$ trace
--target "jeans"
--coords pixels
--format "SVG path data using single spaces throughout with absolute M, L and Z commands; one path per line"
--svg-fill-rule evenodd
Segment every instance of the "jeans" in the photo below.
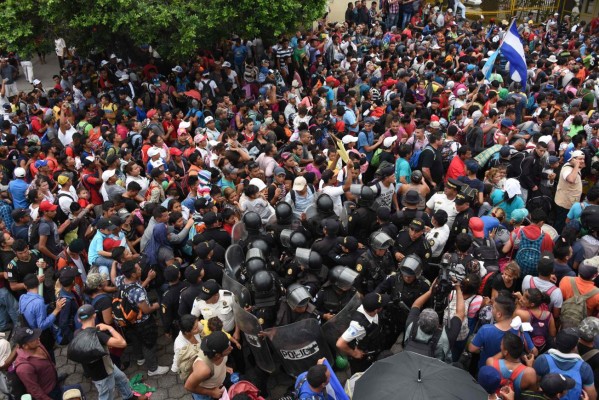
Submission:
M 458 9 L 460 9 L 461 18 L 464 19 L 466 18 L 466 9 L 464 5 L 460 0 L 456 0 L 454 7 L 454 11 L 455 15 L 458 15 Z
M 393 26 L 397 26 L 399 15 L 398 13 L 389 13 L 387 17 L 387 23 L 386 21 L 387 27 L 387 29 L 390 30 Z
M 98 392 L 98 400 L 112 400 L 115 398 L 114 393 L 115 386 L 120 394 L 122 399 L 130 399 L 133 395 L 129 382 L 125 374 L 114 364 L 114 370 L 112 374 L 101 380 L 93 382 Z
M 413 13 L 411 12 L 405 12 L 404 10 L 403 14 L 401 28 L 402 30 L 406 27 L 409 22 L 411 18 Z
M 18 304 L 13 295 L 9 291 L 6 287 L 2 287 L 4 288 L 0 288 L 0 331 L 4 331 L 8 330 L 11 326 L 11 320 L 12 322 L 12 326 L 18 326 Z
M 98 266 L 100 275 L 101 274 L 106 274 L 109 278 L 110 274 L 110 269 L 114 260 L 102 256 L 98 256 L 94 262 L 92 264 Z
M 194 393 L 192 393 L 192 398 L 195 400 L 213 400 L 213 398 L 211 396 L 198 394 Z

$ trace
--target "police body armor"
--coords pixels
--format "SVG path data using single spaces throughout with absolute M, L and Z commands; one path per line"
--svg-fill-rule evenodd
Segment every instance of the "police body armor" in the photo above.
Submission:
M 356 266 L 356 271 L 361 274 L 362 280 L 359 284 L 362 286 L 363 293 L 367 293 L 371 292 L 390 274 L 394 271 L 395 264 L 392 256 L 390 252 L 386 251 L 382 257 L 376 257 L 371 250 L 367 250 L 358 260 Z
M 367 353 L 371 358 L 375 358 L 377 354 L 381 351 L 381 328 L 380 324 L 369 322 L 365 315 L 358 311 L 355 311 L 352 316 L 352 320 L 356 321 L 366 330 L 366 334 L 361 340 L 354 340 L 350 347 L 357 348 Z
M 367 207 L 359 207 L 353 211 L 353 212 L 348 218 L 348 235 L 353 236 L 361 243 L 367 243 L 370 235 L 374 229 L 377 220 L 376 217 L 376 212 Z

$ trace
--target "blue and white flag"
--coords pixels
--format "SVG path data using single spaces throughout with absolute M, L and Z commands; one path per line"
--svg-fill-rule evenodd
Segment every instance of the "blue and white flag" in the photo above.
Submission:
M 495 63 L 497 57 L 498 57 L 500 50 L 495 50 L 488 58 L 482 69 L 485 79 L 487 79 L 488 80 L 493 70 L 493 67 Z
M 337 377 L 327 359 L 324 362 L 330 373 L 330 381 L 326 388 L 327 394 L 335 400 L 349 400 L 349 396 L 345 392 L 343 387 Z
M 503 42 L 500 47 L 500 49 L 504 56 L 510 64 L 510 76 L 513 81 L 520 82 L 525 89 L 527 78 L 527 68 L 524 49 L 514 20 L 511 24 L 510 27 L 504 37 Z

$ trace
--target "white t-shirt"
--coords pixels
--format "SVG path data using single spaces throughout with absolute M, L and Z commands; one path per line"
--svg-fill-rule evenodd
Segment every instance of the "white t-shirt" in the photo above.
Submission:
M 447 212 L 448 216 L 447 226 L 452 227 L 455 218 L 457 214 L 454 201 L 448 199 L 445 193 L 435 193 L 426 203 L 426 207 L 430 209 L 434 212 L 441 209 Z
M 326 186 L 320 190 L 321 192 L 330 196 L 333 201 L 334 207 L 334 212 L 338 217 L 341 213 L 343 206 L 341 199 L 341 196 L 345 193 L 342 186 L 336 186 L 338 187 L 331 186 Z
M 59 127 L 58 132 L 58 137 L 61 142 L 65 147 L 69 145 L 73 142 L 72 138 L 74 133 L 78 132 L 77 131 L 74 127 L 71 126 L 66 132 L 63 132 Z
M 78 197 L 75 189 L 71 186 L 68 192 L 62 189 L 57 193 L 59 205 L 64 213 L 69 216 L 71 212 L 70 210 L 70 206 L 73 201 L 78 201 Z
M 184 337 L 182 332 L 180 332 L 175 340 L 173 345 L 174 349 L 173 362 L 171 367 L 171 371 L 175 373 L 179 373 L 178 361 L 179 363 L 179 354 L 181 349 L 185 346 L 192 343 Z M 196 334 L 195 337 L 199 344 L 201 342 L 201 338 L 199 334 Z

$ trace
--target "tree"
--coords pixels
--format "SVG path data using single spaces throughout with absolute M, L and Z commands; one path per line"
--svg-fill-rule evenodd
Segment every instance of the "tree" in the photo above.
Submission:
M 294 30 L 298 27 L 308 25 L 324 14 L 326 0 L 137 0 L 69 0 L 44 0 L 30 1 L 6 0 L 4 17 L 0 22 L 0 41 L 19 47 L 32 43 L 39 31 L 37 27 L 49 26 L 54 35 L 64 37 L 69 46 L 75 46 L 81 54 L 106 51 L 126 51 L 144 44 L 150 44 L 165 58 L 175 61 L 184 60 L 193 54 L 199 47 L 212 47 L 219 39 L 228 38 L 234 33 L 245 38 L 260 36 L 266 39 Z

